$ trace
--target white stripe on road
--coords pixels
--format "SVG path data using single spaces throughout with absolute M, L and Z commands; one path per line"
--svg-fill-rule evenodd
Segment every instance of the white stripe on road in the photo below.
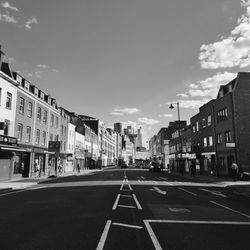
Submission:
M 9 194 L 14 194 L 26 191 L 30 190 L 28 189 L 22 189 L 24 190 L 12 191 L 11 190 L 7 192 L 0 195 L 0 198 L 2 196 L 11 195 Z
M 123 188 L 124 183 L 123 185 L 122 183 L 120 190 L 120 192 Z
M 134 206 L 122 205 L 118 205 L 118 207 L 131 208 L 137 208 Z
M 183 191 L 193 195 L 196 196 L 198 195 L 194 193 L 182 188 L 177 188 Z
M 110 226 L 112 221 L 110 220 L 108 220 L 106 224 L 100 240 L 96 249 L 97 250 L 102 250 L 104 246 L 108 233 Z
M 136 205 L 138 209 L 138 210 L 142 210 L 142 208 L 135 195 L 136 194 L 132 194 L 135 201 Z
M 120 194 L 118 194 L 118 195 L 113 206 L 112 210 L 115 210 L 119 201 L 120 197 Z
M 163 180 L 167 180 L 169 178 L 160 177 L 159 178 Z
M 239 214 L 248 218 L 250 218 L 250 216 L 246 214 L 240 212 L 236 210 L 235 210 L 223 205 L 213 201 L 209 201 L 212 203 L 217 205 L 226 209 L 234 212 Z
M 190 220 L 192 221 L 184 220 L 144 220 L 144 224 L 145 222 L 150 223 L 162 223 L 179 224 L 210 224 L 227 225 L 245 225 L 250 226 L 250 222 L 234 221 L 200 221 Z
M 115 222 L 111 224 L 114 225 L 126 227 L 138 229 L 142 229 L 144 227 L 133 225 L 121 223 L 117 223 Z
M 130 184 L 128 184 L 130 190 L 132 191 L 133 190 Z
M 130 195 L 120 195 L 120 197 L 133 197 Z
M 200 188 L 200 190 L 211 193 L 212 194 L 223 197 L 227 197 L 227 196 L 223 194 L 219 191 L 209 190 L 202 188 Z
M 152 229 L 152 227 L 150 225 L 148 220 L 143 220 L 148 232 L 153 243 L 156 250 L 162 250 L 162 248 Z
M 173 186 L 173 184 L 169 182 L 165 181 L 162 181 L 165 183 L 171 186 Z

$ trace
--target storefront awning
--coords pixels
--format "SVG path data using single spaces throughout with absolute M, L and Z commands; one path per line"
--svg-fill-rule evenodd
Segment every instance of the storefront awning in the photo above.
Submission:
M 0 150 L 6 151 L 21 152 L 25 152 L 28 150 L 19 147 L 9 146 L 11 145 L 7 145 L 1 146 L 0 144 Z

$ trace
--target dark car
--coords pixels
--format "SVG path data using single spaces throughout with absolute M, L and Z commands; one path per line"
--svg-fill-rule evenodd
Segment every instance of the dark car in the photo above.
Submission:
M 121 168 L 127 168 L 127 164 L 124 162 L 121 163 Z

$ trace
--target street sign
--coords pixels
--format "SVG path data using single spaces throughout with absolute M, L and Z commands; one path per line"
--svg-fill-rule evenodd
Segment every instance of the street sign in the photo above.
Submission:
M 226 147 L 235 147 L 235 143 L 226 143 Z
M 49 141 L 49 152 L 55 152 L 59 153 L 60 151 L 60 141 Z
M 13 137 L 11 137 L 4 135 L 0 135 L 0 143 L 9 145 L 16 144 L 17 144 L 17 138 Z

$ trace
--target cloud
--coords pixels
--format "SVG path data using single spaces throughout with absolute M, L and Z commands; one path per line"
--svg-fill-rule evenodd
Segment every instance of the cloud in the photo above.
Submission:
M 203 44 L 200 48 L 200 53 L 199 57 L 200 63 L 202 68 L 207 69 L 214 69 L 223 68 L 238 67 L 242 68 L 246 67 L 250 65 L 250 1 L 241 1 L 241 5 L 246 8 L 246 13 L 239 18 L 237 22 L 237 26 L 231 31 L 230 35 L 226 37 L 222 37 L 217 41 L 213 43 L 207 44 Z
M 40 68 L 46 69 L 50 68 L 50 66 L 42 64 L 38 64 L 37 67 Z
M 9 23 L 17 23 L 16 19 L 12 16 L 11 17 L 9 13 L 7 10 L 5 14 L 1 14 L 0 12 L 0 21 L 3 21 Z
M 53 72 L 58 73 L 59 71 L 60 70 L 54 69 L 52 69 Z
M 4 2 L 6 3 L 1 3 L 2 7 L 7 9 L 11 9 L 10 10 L 18 12 L 19 11 L 18 8 L 15 7 L 10 5 L 9 2 Z
M 8 60 L 8 61 L 11 65 L 11 63 L 16 63 L 16 61 L 13 57 L 9 57 Z
M 186 108 L 197 109 L 209 101 L 211 99 L 205 98 L 198 100 L 180 100 L 180 107 L 182 108 Z
M 159 123 L 161 121 L 157 120 L 144 117 L 142 118 L 138 118 L 138 121 L 141 123 L 149 125 L 154 125 Z
M 36 78 L 41 78 L 42 71 L 38 70 L 34 73 L 34 74 Z
M 176 95 L 178 96 L 176 97 L 187 98 L 188 96 L 188 94 L 186 93 L 180 93 Z
M 173 114 L 159 114 L 158 116 L 161 118 L 169 118 L 173 117 Z
M 122 115 L 120 116 L 124 115 L 129 114 L 134 114 L 140 112 L 140 110 L 136 108 L 115 108 L 112 112 L 111 114 L 116 115 Z
M 38 22 L 37 18 L 35 17 L 34 17 L 30 18 L 30 19 L 26 21 L 25 25 L 26 29 L 31 29 L 31 24 L 35 24 L 33 23 L 37 24 Z

